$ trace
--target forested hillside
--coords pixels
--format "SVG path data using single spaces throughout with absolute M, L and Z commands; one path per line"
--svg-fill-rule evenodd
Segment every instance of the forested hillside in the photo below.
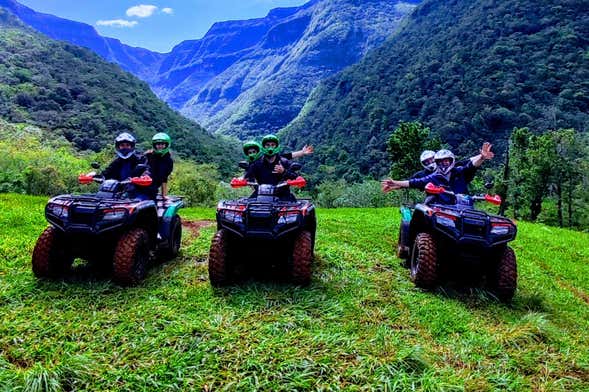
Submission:
M 25 26 L 13 15 L 0 7 L 0 117 L 14 123 L 26 122 L 53 131 L 57 136 L 62 135 L 80 149 L 98 150 L 111 145 L 115 134 L 125 130 L 134 133 L 140 141 L 148 141 L 155 132 L 167 131 L 174 139 L 174 149 L 182 156 L 192 158 L 198 162 L 218 163 L 222 170 L 233 169 L 237 153 L 234 144 L 211 136 L 203 128 L 173 111 L 153 94 L 146 83 L 123 71 L 116 65 L 107 63 L 89 50 L 66 43 L 51 40 Z
M 460 153 L 467 155 L 484 139 L 491 140 L 498 151 L 503 151 L 513 127 L 528 127 L 535 133 L 558 128 L 574 128 L 583 132 L 589 127 L 589 22 L 589 5 L 588 1 L 520 0 L 428 0 L 415 10 L 402 30 L 381 47 L 368 55 L 363 61 L 321 84 L 310 97 L 298 118 L 283 131 L 284 139 L 292 146 L 306 142 L 316 145 L 316 152 L 305 169 L 316 174 L 315 180 L 344 177 L 349 181 L 356 181 L 367 175 L 379 177 L 387 173 L 390 167 L 385 148 L 387 139 L 400 120 L 420 120 Z
M 12 0 L 0 0 L 0 5 L 8 8 L 30 26 L 50 37 L 89 48 L 107 60 L 116 63 L 148 83 L 160 98 L 210 130 L 243 138 L 281 129 L 297 115 L 311 90 L 323 79 L 360 60 L 369 50 L 378 46 L 397 29 L 400 23 L 422 0 L 312 0 L 298 7 L 272 9 L 264 18 L 216 22 L 202 38 L 183 41 L 166 54 L 155 53 L 145 49 L 129 47 L 112 38 L 102 37 L 89 25 L 37 12 Z

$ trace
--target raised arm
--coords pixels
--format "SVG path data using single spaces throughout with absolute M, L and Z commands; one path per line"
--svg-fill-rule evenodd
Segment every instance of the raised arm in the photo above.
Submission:
M 484 142 L 479 154 L 475 156 L 470 158 L 471 161 L 476 168 L 480 167 L 485 160 L 489 160 L 493 158 L 495 153 L 491 151 L 492 146 L 493 145 L 488 142 Z
M 381 188 L 383 192 L 387 193 L 393 190 L 396 190 L 409 187 L 409 181 L 407 180 L 402 180 L 384 179 L 386 180 L 381 181 Z
M 305 145 L 301 150 L 292 152 L 292 158 L 295 159 L 299 158 L 305 155 L 309 155 L 313 153 L 314 151 L 314 147 L 311 145 Z

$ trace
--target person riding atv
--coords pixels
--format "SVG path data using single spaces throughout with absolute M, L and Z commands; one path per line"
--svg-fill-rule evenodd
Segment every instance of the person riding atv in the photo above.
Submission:
M 436 153 L 434 157 L 436 168 L 435 172 L 424 177 L 414 178 L 407 180 L 398 180 L 386 179 L 381 182 L 382 191 L 386 193 L 390 191 L 405 188 L 409 188 L 424 189 L 425 185 L 431 182 L 435 185 L 440 186 L 444 186 L 456 193 L 464 194 L 468 194 L 468 185 L 472 180 L 475 173 L 485 160 L 489 160 L 493 158 L 495 154 L 491 151 L 492 145 L 485 141 L 479 155 L 471 158 L 469 162 L 462 166 L 455 166 L 455 155 L 450 150 L 441 150 Z
M 262 145 L 255 140 L 250 140 L 244 144 L 242 148 L 244 156 L 246 159 L 246 164 L 248 165 L 252 163 L 264 155 Z M 308 145 L 304 145 L 302 149 L 297 151 L 291 152 L 281 153 L 280 156 L 289 160 L 295 159 L 299 158 L 303 156 L 312 154 L 314 150 L 313 146 Z M 265 136 L 262 141 L 262 143 L 268 140 L 278 140 L 276 136 L 271 134 Z
M 168 178 L 173 170 L 173 160 L 170 153 L 171 139 L 169 135 L 165 133 L 157 133 L 152 138 L 152 145 L 153 149 L 148 150 L 145 154 L 150 167 L 151 175 L 153 182 L 151 186 L 152 192 L 157 193 L 160 187 L 162 197 L 167 197 L 168 189 Z
M 292 164 L 290 160 L 284 158 L 279 155 L 280 151 L 279 139 L 273 135 L 269 135 L 263 138 L 262 149 L 263 157 L 250 164 L 244 176 L 246 180 L 263 184 L 275 185 L 285 180 L 292 180 L 298 177 L 296 172 L 290 169 Z M 278 196 L 283 200 L 296 200 L 290 192 L 288 187 L 281 187 Z M 256 198 L 257 189 L 252 196 Z
M 98 176 L 108 180 L 124 181 L 131 177 L 151 176 L 151 174 L 147 159 L 144 155 L 135 150 L 136 140 L 131 134 L 124 132 L 115 137 L 115 151 L 117 156 Z M 129 184 L 127 187 L 127 191 L 130 198 L 134 198 L 142 200 L 154 199 L 156 194 L 147 187 L 139 187 Z M 96 176 L 96 172 L 90 172 L 88 176 Z

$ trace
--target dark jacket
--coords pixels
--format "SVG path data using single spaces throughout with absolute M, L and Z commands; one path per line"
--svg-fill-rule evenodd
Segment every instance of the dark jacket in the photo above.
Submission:
M 129 158 L 125 159 L 118 157 L 114 159 L 106 169 L 101 172 L 105 179 L 115 179 L 119 181 L 122 181 L 130 177 L 133 177 L 145 175 L 151 176 L 151 174 L 147 160 L 147 158 L 142 154 L 138 152 L 134 152 Z M 130 198 L 144 198 L 154 199 L 157 193 L 153 192 L 152 186 L 148 187 L 141 187 L 131 184 L 127 184 L 126 189 Z M 138 165 L 145 165 L 147 168 L 137 168 Z
M 285 158 L 279 156 L 271 163 L 267 161 L 266 157 L 262 157 L 251 164 L 248 168 L 244 177 L 249 181 L 255 181 L 259 184 L 265 184 L 276 185 L 279 183 L 288 179 L 295 179 L 297 176 L 296 172 L 290 170 L 291 162 Z M 290 193 L 289 187 L 285 187 L 278 190 L 276 196 L 283 200 L 288 200 L 293 201 L 297 199 Z M 285 170 L 282 174 L 273 173 L 274 167 L 279 163 L 281 163 Z M 257 194 L 257 189 L 250 197 L 256 198 Z
M 113 160 L 106 169 L 103 170 L 101 174 L 107 179 L 114 179 L 121 181 L 131 177 L 145 175 L 143 174 L 150 175 L 150 171 L 149 168 L 142 170 L 137 170 L 137 166 L 141 164 L 147 165 L 148 163 L 146 157 L 142 154 L 138 152 L 134 152 L 129 158 L 125 159 L 118 157 Z
M 422 170 L 417 172 L 413 174 L 410 178 L 410 180 L 413 179 L 418 179 L 435 173 L 435 170 L 432 170 L 424 169 Z M 467 172 L 467 176 L 465 177 L 466 183 L 470 183 L 474 177 L 476 170 L 471 172 Z M 464 166 L 466 166 L 470 161 L 471 163 L 470 158 L 468 158 L 460 161 L 455 164 L 455 167 Z M 427 183 L 421 187 L 417 189 L 424 190 L 424 188 Z
M 432 170 L 424 169 L 422 170 L 417 172 L 413 174 L 410 178 L 411 179 L 415 179 L 424 177 L 434 173 L 435 170 Z
M 279 156 L 275 161 L 271 163 L 264 157 L 261 158 L 252 163 L 248 168 L 244 177 L 250 181 L 254 180 L 260 184 L 268 184 L 275 185 L 287 179 L 293 179 L 298 176 L 295 172 L 290 170 L 291 162 L 287 159 Z M 281 163 L 285 170 L 282 174 L 273 173 L 274 167 L 279 163 Z
M 168 182 L 168 176 L 172 173 L 173 169 L 173 160 L 169 152 L 163 155 L 156 154 L 153 152 L 146 153 L 147 160 L 149 164 L 151 175 L 153 181 L 152 186 L 156 188 L 156 190 L 164 183 Z

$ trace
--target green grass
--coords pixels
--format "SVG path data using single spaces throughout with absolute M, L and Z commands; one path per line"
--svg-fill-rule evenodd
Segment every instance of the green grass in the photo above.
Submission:
M 520 222 L 518 238 L 513 245 L 519 261 L 519 287 L 512 305 L 498 303 L 480 290 L 466 293 L 447 290 L 425 292 L 415 289 L 393 253 L 400 216 L 395 208 L 319 210 L 315 271 L 309 288 L 254 282 L 222 290 L 213 290 L 208 281 L 206 259 L 214 225 L 201 229 L 199 237 L 185 230 L 180 258 L 151 270 L 146 282 L 135 288 L 120 288 L 109 281 L 74 277 L 65 281 L 43 282 L 33 278 L 29 259 L 36 239 L 45 226 L 43 214 L 44 198 L 0 194 L 0 390 L 47 391 L 74 390 L 170 391 L 197 390 L 359 390 L 488 391 L 499 390 L 580 391 L 589 389 L 589 234 Z M 214 209 L 182 209 L 184 220 L 214 219 Z

